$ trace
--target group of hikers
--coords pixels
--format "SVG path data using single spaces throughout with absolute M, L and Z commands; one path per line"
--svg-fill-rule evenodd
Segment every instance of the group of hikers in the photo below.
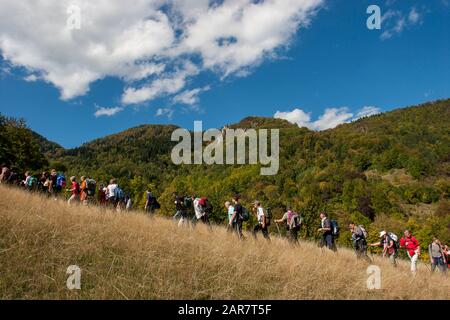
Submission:
M 358 226 L 354 223 L 350 223 L 349 228 L 352 233 L 352 239 L 356 253 L 358 258 L 363 258 L 369 261 L 371 261 L 367 254 L 367 247 L 379 247 L 383 248 L 382 253 L 383 257 L 388 257 L 393 266 L 397 266 L 397 259 L 400 249 L 404 249 L 410 261 L 410 269 L 413 274 L 415 274 L 417 270 L 417 266 L 421 253 L 421 247 L 419 242 L 409 229 L 404 231 L 404 236 L 399 240 L 397 235 L 391 232 L 387 232 L 384 230 L 379 233 L 380 240 L 374 243 L 367 243 L 368 234 L 363 225 Z M 438 238 L 434 237 L 432 243 L 428 245 L 428 251 L 430 259 L 431 269 L 434 272 L 437 267 L 444 274 L 450 267 L 450 247 L 447 245 L 443 245 Z
M 0 183 L 5 183 L 20 186 L 29 191 L 38 192 L 48 196 L 58 197 L 61 193 L 66 192 L 70 194 L 67 201 L 69 205 L 76 203 L 80 203 L 84 205 L 93 204 L 97 203 L 98 205 L 117 209 L 119 211 L 132 209 L 132 198 L 121 189 L 115 179 L 111 179 L 107 185 L 103 184 L 97 185 L 97 182 L 89 176 L 81 176 L 79 182 L 75 176 L 71 176 L 67 181 L 65 175 L 53 169 L 49 172 L 44 172 L 39 176 L 32 175 L 29 171 L 25 172 L 23 179 L 18 175 L 5 166 L 2 166 L 0 176 Z
M 56 197 L 65 190 L 70 193 L 67 204 L 71 205 L 77 202 L 86 205 L 96 203 L 101 206 L 111 208 L 118 211 L 131 210 L 133 205 L 131 197 L 122 190 L 115 179 L 111 179 L 108 184 L 100 184 L 97 188 L 97 182 L 89 176 L 81 176 L 79 183 L 75 176 L 70 177 L 68 184 L 64 175 L 53 169 L 49 172 L 43 172 L 39 178 L 26 172 L 23 179 L 3 165 L 0 175 L 0 183 L 18 185 L 30 191 L 38 191 L 50 196 Z M 249 221 L 252 214 L 255 218 L 256 223 L 253 228 L 252 235 L 256 238 L 260 231 L 264 238 L 270 241 L 268 228 L 273 220 L 280 236 L 280 225 L 285 227 L 288 235 L 288 240 L 293 244 L 298 243 L 298 234 L 304 224 L 304 220 L 301 214 L 294 211 L 289 205 L 280 219 L 272 219 L 271 208 L 263 207 L 260 201 L 255 200 L 250 211 L 242 205 L 240 197 L 236 195 L 231 200 L 224 203 L 227 216 L 227 228 L 229 232 L 236 232 L 238 239 L 245 239 L 243 232 L 243 223 Z M 421 246 L 410 230 L 405 230 L 402 239 L 393 233 L 384 230 L 379 233 L 379 241 L 372 243 L 368 243 L 368 233 L 363 225 L 350 222 L 348 226 L 351 235 L 351 239 L 357 258 L 372 262 L 367 252 L 369 247 L 382 247 L 382 256 L 388 258 L 393 266 L 397 266 L 397 260 L 400 249 L 405 249 L 411 264 L 411 272 L 415 275 L 421 252 Z M 175 207 L 174 221 L 178 221 L 178 226 L 201 222 L 210 227 L 210 217 L 213 211 L 212 203 L 208 198 L 195 195 L 189 196 L 180 195 L 175 192 L 173 196 Z M 320 212 L 319 216 L 320 222 L 316 231 L 320 236 L 319 246 L 336 252 L 337 248 L 335 243 L 340 234 L 339 226 L 336 220 L 330 219 L 326 212 Z M 437 267 L 444 274 L 450 267 L 450 246 L 441 244 L 439 239 L 435 238 L 428 246 L 431 267 L 430 271 L 434 272 Z M 144 209 L 148 214 L 153 215 L 160 205 L 151 190 L 147 190 Z M 192 210 L 192 219 L 189 219 L 189 214 Z

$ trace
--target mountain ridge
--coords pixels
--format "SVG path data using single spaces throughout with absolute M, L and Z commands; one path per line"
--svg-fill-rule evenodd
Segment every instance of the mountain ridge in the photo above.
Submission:
M 280 126 L 279 172 L 273 176 L 260 176 L 260 165 L 175 165 L 171 159 L 171 151 L 176 142 L 170 141 L 171 133 L 177 126 L 154 125 L 142 125 L 107 137 L 94 140 L 78 148 L 65 150 L 48 158 L 49 164 L 38 169 L 63 168 L 67 175 L 95 177 L 99 183 L 107 183 L 113 176 L 129 194 L 138 208 L 142 208 L 145 201 L 145 190 L 150 189 L 159 197 L 162 207 L 159 213 L 169 216 L 173 214 L 172 192 L 208 196 L 214 204 L 211 220 L 220 224 L 226 219 L 221 205 L 238 193 L 248 207 L 256 199 L 273 209 L 274 217 L 280 217 L 288 204 L 303 213 L 307 227 L 302 230 L 302 237 L 315 238 L 315 222 L 319 211 L 328 211 L 343 227 L 351 220 L 364 225 L 375 234 L 384 227 L 400 235 L 403 228 L 411 228 L 422 242 L 429 242 L 435 235 L 445 242 L 450 242 L 450 99 L 447 99 L 392 111 L 366 118 L 328 130 L 317 132 L 278 119 L 257 117 L 247 117 L 235 125 L 242 127 L 265 128 Z M 348 231 L 343 230 L 342 242 L 347 245 Z M 16 166 L 19 173 L 31 168 Z
M 323 132 L 328 132 L 345 128 L 359 128 L 363 131 L 365 129 L 361 129 L 368 120 L 399 113 L 406 112 L 416 109 L 425 108 L 438 104 L 450 104 L 450 98 L 448 99 L 442 99 L 423 103 L 416 105 L 396 108 L 392 110 L 365 117 L 360 118 L 347 123 L 344 123 L 332 128 L 324 130 L 312 130 L 305 127 L 301 127 L 284 119 L 279 119 L 271 117 L 266 117 L 254 115 L 248 116 L 235 123 L 227 124 L 223 126 L 233 129 L 242 128 L 242 129 L 259 128 L 274 129 L 272 128 L 289 129 L 296 128 L 320 133 Z M 30 129 L 36 136 L 42 145 L 44 143 L 43 150 L 48 152 L 54 149 L 58 149 L 69 150 L 78 149 L 86 145 L 97 142 L 103 139 L 113 138 L 118 135 L 123 134 L 130 134 L 144 129 L 159 128 L 170 128 L 174 130 L 183 127 L 173 124 L 141 124 L 127 129 L 96 138 L 89 141 L 85 142 L 79 146 L 71 148 L 64 148 L 56 142 L 50 141 L 42 135 Z M 446 113 L 450 115 L 450 108 L 442 108 Z

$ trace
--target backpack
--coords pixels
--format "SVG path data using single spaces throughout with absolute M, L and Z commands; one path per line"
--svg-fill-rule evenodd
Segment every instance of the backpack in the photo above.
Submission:
M 269 207 L 264 210 L 265 216 L 265 220 L 267 228 L 269 225 L 270 227 L 272 215 L 271 212 L 271 207 L 270 209 Z
M 64 175 L 62 174 L 61 174 L 57 176 L 56 185 L 57 187 L 61 188 L 65 188 L 66 186 L 66 179 Z
M 337 221 L 336 220 L 332 220 L 330 221 L 332 234 L 334 238 L 338 238 L 340 234 L 340 228 Z
M 192 198 L 190 197 L 184 197 L 184 205 L 186 208 L 187 209 L 193 206 Z
M 399 240 L 397 235 L 392 232 L 388 232 L 388 237 L 395 242 L 394 243 L 395 248 L 399 248 L 399 245 L 398 240 Z
M 86 182 L 87 195 L 90 196 L 94 196 L 96 192 L 96 181 L 92 179 L 87 179 Z
M 155 209 L 159 209 L 161 208 L 160 203 L 156 200 L 158 199 L 154 198 L 153 207 Z
M 33 176 L 31 176 L 28 181 L 28 187 L 32 188 L 36 186 L 37 182 L 37 178 Z
M 250 215 L 247 209 L 243 205 L 242 208 L 242 213 L 240 219 L 242 221 L 248 221 L 250 217 Z
M 203 198 L 204 200 L 204 209 L 207 214 L 212 213 L 213 209 L 213 207 L 211 203 L 208 198 Z
M 302 218 L 295 212 L 291 211 L 290 214 L 288 212 L 288 223 L 289 229 L 299 229 L 302 223 Z
M 122 189 L 118 187 L 116 188 L 115 188 L 114 192 L 115 200 L 118 201 L 123 200 L 125 197 L 125 195 Z
M 395 234 L 391 232 L 388 232 L 389 237 L 395 242 L 398 242 L 398 236 Z
M 363 225 L 359 225 L 359 227 L 361 230 L 363 234 L 364 239 L 367 239 L 368 237 L 368 233 Z

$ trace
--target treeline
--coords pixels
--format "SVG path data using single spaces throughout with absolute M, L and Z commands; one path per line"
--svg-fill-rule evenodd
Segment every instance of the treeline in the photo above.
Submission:
M 0 113 L 0 163 L 10 167 L 13 171 L 23 172 L 28 169 L 35 170 L 42 168 L 48 165 L 48 161 L 41 151 L 39 142 L 33 132 L 28 129 L 23 119 L 16 119 L 4 116 Z
M 58 166 L 69 175 L 88 175 L 96 177 L 99 183 L 108 181 L 112 177 L 117 178 L 120 184 L 132 197 L 136 205 L 143 206 L 145 201 L 145 191 L 148 187 L 157 195 L 162 206 L 161 214 L 170 215 L 174 213 L 172 193 L 206 195 L 214 204 L 213 221 L 219 223 L 227 218 L 222 204 L 236 194 L 240 194 L 245 205 L 258 198 L 266 207 L 271 207 L 275 218 L 280 217 L 288 204 L 302 213 L 307 227 L 300 232 L 303 237 L 314 239 L 318 212 L 325 210 L 344 227 L 350 220 L 365 225 L 373 238 L 382 228 L 400 234 L 404 228 L 410 228 L 421 243 L 430 243 L 433 236 L 437 236 L 444 242 L 450 242 L 450 100 L 444 100 L 373 116 L 323 132 L 315 132 L 292 125 L 283 120 L 252 117 L 230 126 L 236 128 L 280 128 L 280 170 L 276 176 L 260 176 L 258 165 L 202 165 L 176 166 L 171 162 L 170 153 L 174 144 L 169 140 L 175 126 L 142 126 L 100 139 L 71 150 L 56 149 L 47 151 L 48 163 L 36 161 L 33 168 L 48 168 Z M 343 232 L 339 241 L 345 245 L 350 245 L 350 232 Z M 7 157 L 17 168 L 25 168 L 24 163 Z M 23 121 L 13 125 L 21 132 L 25 131 Z M 9 150 L 8 155 L 17 153 Z

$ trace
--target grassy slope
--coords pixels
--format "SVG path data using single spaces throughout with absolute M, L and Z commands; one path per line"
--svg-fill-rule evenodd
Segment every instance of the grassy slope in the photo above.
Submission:
M 370 291 L 366 289 L 366 263 L 356 261 L 352 251 L 341 249 L 337 255 L 319 249 L 310 243 L 301 243 L 300 247 L 291 248 L 284 240 L 276 238 L 269 244 L 262 239 L 255 242 L 252 238 L 241 244 L 221 227 L 217 227 L 211 232 L 201 226 L 193 230 L 186 228 L 177 228 L 171 221 L 161 218 L 150 219 L 142 214 L 125 214 L 102 211 L 98 208 L 68 207 L 64 202 L 44 199 L 20 191 L 0 188 L 0 299 L 252 299 L 450 299 L 450 279 L 444 279 L 439 275 L 430 276 L 423 264 L 419 266 L 419 275 L 415 278 L 410 277 L 406 263 L 402 263 L 399 268 L 394 269 L 386 262 L 377 257 L 376 264 L 382 268 L 382 290 Z M 76 264 L 82 269 L 82 291 L 69 291 L 66 287 L 66 267 Z

